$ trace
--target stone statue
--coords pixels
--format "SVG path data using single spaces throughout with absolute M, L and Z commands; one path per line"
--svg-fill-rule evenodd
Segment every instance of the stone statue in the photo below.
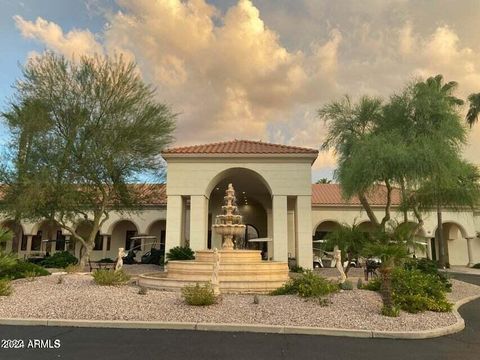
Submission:
M 126 254 L 124 250 L 124 248 L 119 248 L 118 251 L 118 255 L 116 265 L 115 267 L 115 271 L 121 270 L 123 267 L 123 258 Z
M 213 255 L 213 269 L 211 281 L 213 290 L 215 296 L 218 296 L 220 293 L 219 282 L 219 278 L 220 258 L 220 253 L 219 253 L 217 248 L 214 248 Z
M 339 281 L 340 283 L 344 283 L 346 279 L 346 276 L 344 271 L 342 262 L 341 257 L 341 250 L 337 249 L 335 249 L 333 258 L 336 264 L 336 267 L 340 274 Z

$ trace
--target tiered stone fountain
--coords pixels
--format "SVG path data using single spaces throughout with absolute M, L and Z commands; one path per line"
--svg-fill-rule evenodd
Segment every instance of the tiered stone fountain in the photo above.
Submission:
M 211 228 L 222 236 L 222 248 L 219 252 L 220 256 L 219 272 L 218 274 L 220 290 L 223 293 L 264 293 L 269 292 L 283 285 L 288 279 L 288 264 L 284 262 L 262 261 L 260 250 L 236 250 L 234 240 L 245 232 L 245 226 L 235 204 L 235 191 L 231 183 L 229 184 L 224 199 L 223 214 L 216 216 L 216 222 Z M 162 273 L 154 273 L 139 275 L 139 285 L 148 287 L 164 289 L 179 289 L 183 286 L 198 283 L 205 283 L 211 281 L 215 258 L 213 250 L 196 251 L 195 260 L 183 261 L 169 261 L 166 267 L 166 271 Z

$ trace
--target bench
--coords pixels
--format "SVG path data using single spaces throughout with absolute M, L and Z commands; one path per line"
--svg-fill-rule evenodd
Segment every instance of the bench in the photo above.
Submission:
M 116 264 L 115 262 L 91 262 L 89 259 L 89 264 L 90 272 L 92 272 L 94 270 L 110 269 L 114 269 Z

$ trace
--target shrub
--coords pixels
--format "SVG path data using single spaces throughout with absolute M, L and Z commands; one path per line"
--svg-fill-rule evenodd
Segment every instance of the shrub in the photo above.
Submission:
M 28 281 L 33 281 L 39 276 L 35 270 L 30 270 L 32 271 L 27 271 L 24 273 L 25 277 Z
M 83 270 L 78 264 L 71 264 L 65 267 L 65 272 L 67 272 L 69 274 L 80 272 Z
M 351 281 L 347 280 L 344 282 L 339 284 L 340 289 L 345 290 L 353 290 L 354 286 L 353 288 L 353 283 Z
M 13 280 L 16 279 L 25 278 L 35 272 L 36 276 L 45 276 L 50 274 L 46 269 L 38 265 L 28 262 L 17 260 L 15 264 L 7 269 L 0 271 L 0 279 L 4 278 L 8 278 Z
M 187 286 L 183 287 L 181 291 L 183 297 L 185 301 L 188 305 L 199 306 L 206 306 L 214 304 L 216 299 L 214 293 L 213 289 L 210 283 L 202 285 L 197 284 L 193 286 Z
M 147 295 L 148 289 L 146 287 L 142 286 L 140 286 L 138 293 L 140 295 Z
M 378 278 L 374 278 L 369 281 L 364 285 L 363 285 L 362 289 L 366 290 L 375 291 L 379 291 L 381 287 L 381 280 Z
M 9 296 L 13 291 L 11 285 L 10 280 L 6 279 L 0 279 L 0 296 Z
M 62 252 L 58 252 L 54 254 L 51 256 L 47 257 L 40 262 L 40 265 L 47 268 L 65 268 L 69 265 L 74 265 L 78 263 L 78 259 L 68 251 L 64 251 Z
M 478 264 L 474 264 L 472 267 L 472 268 L 479 269 L 480 269 L 480 263 L 476 263 Z
M 195 260 L 194 253 L 191 248 L 187 246 L 183 247 L 181 246 L 178 246 L 171 248 L 169 252 L 165 255 L 168 260 Z
M 425 274 L 429 274 L 437 277 L 443 282 L 446 287 L 447 291 L 451 291 L 451 284 L 448 277 L 445 273 L 439 271 L 438 266 L 438 262 L 436 261 L 424 258 L 419 259 L 411 259 L 406 262 L 404 266 L 406 270 L 417 270 Z
M 290 271 L 294 273 L 304 273 L 305 271 L 305 269 L 303 267 L 295 265 L 294 265 L 290 267 Z
M 312 271 L 308 270 L 297 278 L 291 279 L 281 287 L 271 292 L 271 295 L 291 295 L 295 294 L 305 298 L 316 298 L 324 296 L 339 290 L 338 285 L 337 285 L 323 278 L 315 275 Z
M 117 271 L 110 269 L 98 269 L 93 272 L 92 276 L 96 284 L 103 286 L 110 286 L 125 285 L 130 279 L 129 275 L 125 273 L 123 269 Z
M 381 312 L 382 315 L 390 317 L 398 317 L 400 312 L 400 310 L 397 306 L 389 307 L 383 306 Z
M 105 258 L 101 259 L 97 262 L 102 263 L 114 263 L 115 261 L 113 259 L 109 258 Z
M 362 278 L 358 278 L 357 283 L 357 289 L 363 289 L 363 282 Z
M 398 268 L 394 270 L 392 277 L 393 299 L 395 303 L 403 310 L 408 312 L 415 313 L 428 310 L 433 311 L 438 311 L 443 312 L 451 310 L 451 305 L 446 299 L 446 294 L 448 287 L 443 280 L 433 274 L 425 273 L 419 270 L 406 270 Z

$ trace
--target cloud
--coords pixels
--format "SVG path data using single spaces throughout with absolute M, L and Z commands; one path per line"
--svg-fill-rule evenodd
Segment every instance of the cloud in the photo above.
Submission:
M 28 21 L 17 15 L 14 19 L 16 25 L 24 38 L 36 39 L 43 43 L 46 47 L 63 54 L 69 57 L 85 55 L 90 55 L 103 52 L 102 46 L 96 41 L 93 34 L 87 30 L 72 30 L 65 34 L 59 25 L 48 21 L 40 17 L 34 22 Z
M 323 104 L 346 93 L 356 96 L 366 93 L 386 97 L 394 91 L 398 91 L 410 80 L 417 76 L 430 76 L 442 73 L 446 79 L 460 82 L 459 95 L 465 97 L 470 93 L 480 91 L 480 35 L 472 33 L 463 23 L 474 24 L 480 20 L 474 11 L 452 6 L 447 2 L 440 2 L 433 13 L 414 1 L 402 0 L 385 3 L 379 0 L 368 0 L 360 5 L 354 0 L 334 4 L 324 1 L 300 0 L 294 4 L 284 0 L 278 2 L 241 0 L 229 7 L 216 5 L 202 0 L 141 0 L 135 1 L 117 0 L 119 12 L 104 11 L 106 26 L 100 34 L 93 34 L 88 30 L 73 29 L 65 33 L 59 25 L 40 18 L 33 22 L 16 15 L 15 22 L 24 37 L 36 39 L 49 48 L 66 55 L 102 53 L 122 53 L 128 58 L 136 61 L 145 80 L 156 86 L 159 100 L 167 103 L 180 113 L 176 135 L 178 145 L 242 138 L 258 139 L 319 148 L 325 134 L 324 124 L 316 117 L 316 110 Z M 479 162 L 480 142 L 480 129 L 474 129 L 466 154 L 469 159 Z M 333 167 L 336 161 L 332 154 L 322 153 L 315 165 L 316 169 Z

